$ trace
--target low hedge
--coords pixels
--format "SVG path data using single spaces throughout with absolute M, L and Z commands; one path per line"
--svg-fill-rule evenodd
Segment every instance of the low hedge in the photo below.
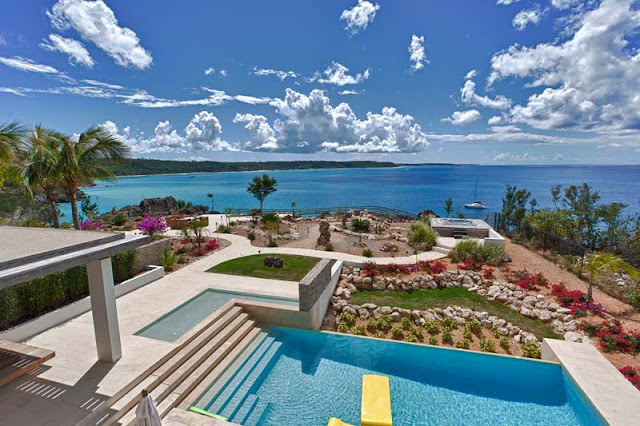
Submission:
M 86 266 L 80 266 L 50 275 L 9 288 L 0 290 L 0 330 L 4 330 L 64 306 L 85 297 L 89 294 Z M 117 284 L 133 277 L 133 268 L 136 256 L 136 250 L 132 250 L 112 256 L 112 267 L 114 280 Z

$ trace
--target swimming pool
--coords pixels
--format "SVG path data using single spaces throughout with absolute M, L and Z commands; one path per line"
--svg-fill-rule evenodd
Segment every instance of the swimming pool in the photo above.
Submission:
M 282 304 L 292 306 L 298 306 L 298 302 L 296 299 L 284 298 L 262 295 L 251 295 L 237 292 L 213 289 L 208 289 L 197 295 L 141 329 L 134 333 L 136 335 L 169 342 L 174 342 L 191 329 L 206 318 L 231 299 L 240 299 L 267 303 Z
M 567 425 L 600 425 L 605 423 L 560 365 L 508 357 L 334 334 L 275 327 L 253 346 L 241 363 L 215 383 L 200 398 L 195 405 L 210 412 L 223 415 L 233 422 L 245 425 L 325 425 L 332 416 L 352 424 L 360 424 L 361 379 L 363 374 L 382 374 L 389 377 L 394 425 L 503 425 L 507 424 L 528 425 L 556 424 Z

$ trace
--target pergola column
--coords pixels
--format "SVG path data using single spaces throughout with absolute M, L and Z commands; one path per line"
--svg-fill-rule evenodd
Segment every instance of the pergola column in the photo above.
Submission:
M 102 260 L 91 261 L 86 264 L 93 318 L 98 357 L 100 361 L 115 362 L 121 358 L 122 353 L 116 306 L 114 282 L 112 269 L 111 258 L 100 259 Z

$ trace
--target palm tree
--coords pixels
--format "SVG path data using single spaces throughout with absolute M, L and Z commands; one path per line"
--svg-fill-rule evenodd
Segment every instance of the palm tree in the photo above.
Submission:
M 75 229 L 80 229 L 76 195 L 80 186 L 88 183 L 95 179 L 110 179 L 116 177 L 108 168 L 98 163 L 106 161 L 113 161 L 118 162 L 123 160 L 129 151 L 128 147 L 115 136 L 100 126 L 94 126 L 79 135 L 76 142 L 67 137 L 62 138 L 61 153 L 61 162 L 62 184 L 64 190 L 71 203 L 73 221 Z
M 9 166 L 13 159 L 14 154 L 21 144 L 24 133 L 24 128 L 14 121 L 15 122 L 0 123 L 0 186 L 7 175 L 12 175 L 16 171 L 9 167 Z
M 598 253 L 587 256 L 586 263 L 589 274 L 588 301 L 593 303 L 593 283 L 598 274 L 606 270 L 615 273 L 622 270 L 628 274 L 632 279 L 637 280 L 640 272 L 634 267 L 623 260 L 619 257 L 611 253 Z
M 22 173 L 24 181 L 30 189 L 44 193 L 47 201 L 50 207 L 51 217 L 54 227 L 59 229 L 60 225 L 57 204 L 61 188 L 62 175 L 61 170 L 61 154 L 60 150 L 62 142 L 63 136 L 38 125 L 27 134 L 26 141 L 27 162 L 23 169 Z

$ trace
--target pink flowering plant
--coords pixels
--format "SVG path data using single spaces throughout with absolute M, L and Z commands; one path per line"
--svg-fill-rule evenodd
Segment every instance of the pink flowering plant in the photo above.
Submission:
M 155 217 L 145 214 L 143 220 L 137 224 L 137 228 L 145 235 L 153 236 L 163 234 L 167 229 L 167 225 L 165 219 L 161 216 Z
M 99 230 L 102 224 L 98 221 L 94 221 L 90 218 L 89 218 L 84 221 L 80 223 L 80 229 L 83 230 Z

